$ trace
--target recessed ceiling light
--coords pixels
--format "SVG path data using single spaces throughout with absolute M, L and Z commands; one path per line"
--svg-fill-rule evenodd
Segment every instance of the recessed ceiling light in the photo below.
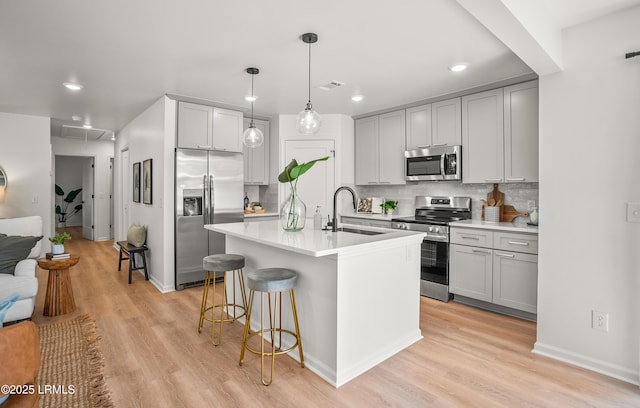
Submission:
M 364 96 L 362 95 L 354 95 L 351 97 L 352 101 L 357 102 L 359 102 L 363 100 L 364 98 Z
M 83 128 L 88 129 L 90 129 L 94 127 L 89 123 L 85 123 L 84 125 L 83 123 Z
M 448 68 L 453 72 L 460 72 L 465 70 L 468 66 L 468 64 L 464 63 L 457 63 L 459 64 L 455 64 Z
M 82 85 L 78 83 L 68 82 L 63 83 L 63 84 L 66 88 L 70 90 L 77 91 L 83 89 L 83 85 Z
M 247 95 L 246 97 L 245 95 L 245 100 L 249 102 L 252 102 L 257 100 L 257 96 L 255 95 Z
M 73 115 L 72 118 L 73 121 L 81 121 L 82 119 L 82 117 L 78 115 Z

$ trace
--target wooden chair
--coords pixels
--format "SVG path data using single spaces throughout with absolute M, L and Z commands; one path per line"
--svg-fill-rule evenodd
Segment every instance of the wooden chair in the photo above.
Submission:
M 129 260 L 129 270 L 128 283 L 131 284 L 132 282 L 132 272 L 135 270 L 144 270 L 145 280 L 149 280 L 149 276 L 148 271 L 146 260 L 146 252 L 148 248 L 146 244 L 140 247 L 133 246 L 126 241 L 120 241 L 116 243 L 120 246 L 118 271 L 122 270 L 121 269 L 121 264 L 123 260 Z M 142 261 L 142 266 L 136 266 L 135 255 L 137 253 L 141 255 Z

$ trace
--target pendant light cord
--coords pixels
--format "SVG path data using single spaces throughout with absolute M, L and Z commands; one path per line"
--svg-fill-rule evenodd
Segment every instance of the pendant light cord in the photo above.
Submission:
M 254 78 L 255 74 L 251 74 L 252 76 L 252 83 L 251 94 L 252 98 L 251 103 L 251 122 L 253 125 L 254 116 L 254 112 L 253 108 L 255 95 L 254 97 Z
M 308 101 L 309 105 L 311 103 L 310 98 L 310 87 L 311 67 L 311 44 L 309 41 L 308 46 L 309 57 L 308 72 Z

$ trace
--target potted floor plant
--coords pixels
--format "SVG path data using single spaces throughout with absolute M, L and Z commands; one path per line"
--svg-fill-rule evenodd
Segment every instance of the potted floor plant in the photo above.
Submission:
M 64 253 L 64 243 L 72 238 L 70 234 L 66 232 L 61 233 L 57 233 L 53 236 L 49 238 L 49 239 L 52 244 L 52 254 L 57 255 L 55 254 L 60 254 Z
M 75 205 L 70 211 L 68 206 L 72 205 L 79 194 L 82 190 L 82 188 L 70 191 L 66 196 L 64 191 L 57 183 L 55 186 L 55 192 L 60 204 L 56 204 L 55 211 L 58 223 L 56 227 L 62 228 L 66 226 L 66 221 L 73 216 L 82 210 L 82 204 Z

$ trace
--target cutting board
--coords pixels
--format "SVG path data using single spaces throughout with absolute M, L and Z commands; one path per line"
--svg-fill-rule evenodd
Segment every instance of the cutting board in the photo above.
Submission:
M 513 206 L 507 205 L 503 205 L 502 208 L 503 206 L 501 213 L 501 221 L 509 222 L 513 221 L 516 217 L 521 216 L 526 217 L 530 214 L 527 212 L 520 212 L 516 210 Z
M 497 183 L 493 185 L 493 190 L 487 194 L 487 203 L 492 199 L 494 199 L 496 204 L 500 202 L 504 203 L 504 193 L 500 192 L 498 189 L 498 185 Z

